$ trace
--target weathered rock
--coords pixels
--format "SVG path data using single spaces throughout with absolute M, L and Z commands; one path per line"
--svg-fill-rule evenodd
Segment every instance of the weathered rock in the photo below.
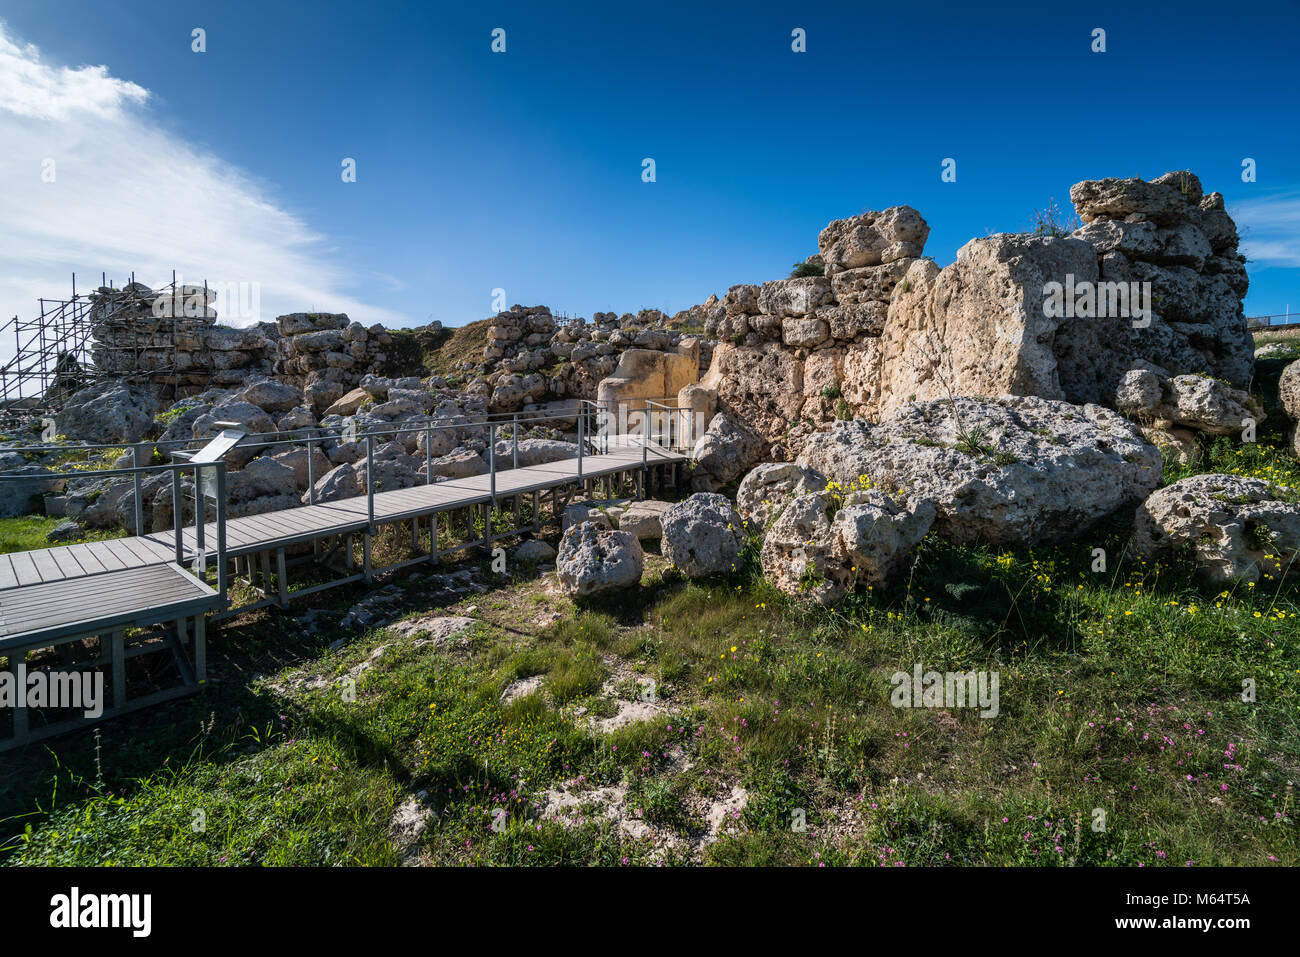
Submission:
M 577 458 L 578 448 L 575 443 L 547 439 L 531 438 L 522 438 L 517 442 L 518 464 L 520 468 Z M 515 446 L 512 440 L 498 440 L 495 447 L 496 465 L 498 470 L 514 468 L 515 456 Z
M 928 226 L 918 212 L 909 206 L 903 205 L 880 211 L 869 211 L 857 216 L 835 221 L 824 228 L 818 238 L 818 247 L 828 275 L 841 271 L 892 262 L 900 259 L 920 256 L 929 232 Z
M 763 463 L 750 471 L 740 483 L 736 498 L 736 510 L 750 528 L 761 532 L 795 498 L 825 488 L 827 478 L 814 470 L 791 463 Z
M 860 421 L 836 422 L 829 432 L 815 434 L 806 442 L 798 462 L 846 485 L 865 479 L 885 492 L 901 488 L 911 501 L 930 500 L 936 504 L 935 532 L 954 542 L 983 541 L 1010 545 L 1070 540 L 1116 510 L 1142 499 L 1158 484 L 1163 470 L 1159 451 L 1141 436 L 1136 426 L 1110 410 L 1091 405 L 1081 407 L 1033 396 L 1005 396 L 991 402 L 966 398 L 907 405 L 879 426 Z
M 678 393 L 677 404 L 682 416 L 681 425 L 683 443 L 693 445 L 707 430 L 708 424 L 717 413 L 718 400 L 716 390 L 694 383 L 683 387 Z
M 340 415 L 347 416 L 355 414 L 361 407 L 365 403 L 372 400 L 372 394 L 364 388 L 357 388 L 347 392 L 332 402 L 324 410 L 324 415 Z
M 563 591 L 571 597 L 584 597 L 601 591 L 637 585 L 640 581 L 644 565 L 644 554 L 636 537 L 628 532 L 610 530 L 591 522 L 584 522 L 570 527 L 562 537 L 556 561 L 556 572 Z
M 355 466 L 345 463 L 334 468 L 317 480 L 315 491 L 316 502 L 321 503 L 349 498 L 360 494 L 362 489 Z M 309 493 L 304 493 L 301 498 L 302 504 L 307 504 L 311 501 Z
M 697 493 L 673 505 L 661 517 L 663 555 L 675 567 L 688 577 L 695 578 L 727 574 L 736 570 L 743 544 L 743 521 L 724 496 L 708 493 Z
M 1202 454 L 1194 433 L 1186 429 L 1176 428 L 1164 429 L 1152 427 L 1141 427 L 1141 434 L 1161 451 L 1162 457 L 1166 463 L 1179 466 L 1191 466 L 1199 464 Z
M 724 413 L 718 413 L 710 423 L 705 433 L 696 443 L 692 455 L 695 470 L 692 475 L 692 486 L 706 491 L 716 490 L 739 476 L 761 455 L 763 443 L 759 436 Z
M 1102 220 L 1123 220 L 1131 216 L 1160 225 L 1171 225 L 1190 219 L 1203 195 L 1199 180 L 1189 172 L 1183 172 L 1184 191 L 1169 178 L 1180 174 L 1168 174 L 1150 182 L 1137 178 L 1122 179 L 1112 178 L 1081 182 L 1070 188 L 1070 197 L 1080 218 L 1086 223 Z
M 6 480 L 0 481 L 0 517 L 14 517 L 32 514 L 44 514 L 40 502 L 41 495 L 57 490 L 59 479 L 45 477 L 54 475 L 53 471 L 38 465 L 25 465 L 5 471 Z M 15 479 L 20 475 L 23 479 Z
M 670 503 L 653 500 L 644 500 L 631 503 L 619 517 L 618 525 L 620 530 L 632 533 L 640 540 L 659 540 L 662 536 L 662 520 L 664 515 L 671 506 Z
M 814 316 L 827 324 L 830 337 L 842 341 L 851 341 L 866 337 L 879 337 L 883 332 L 888 314 L 888 303 L 871 301 L 858 304 L 842 304 L 819 307 Z M 787 344 L 796 345 L 789 334 L 785 337 Z M 812 336 L 807 336 L 804 341 L 811 340 Z
M 783 340 L 786 345 L 796 348 L 814 348 L 827 340 L 830 335 L 830 330 L 827 322 L 820 318 L 787 318 L 782 322 Z
M 562 517 L 562 528 L 566 530 L 571 527 L 586 522 L 594 523 L 610 529 L 618 528 L 620 519 L 628 503 L 626 500 L 579 501 L 566 505 Z
M 902 259 L 886 264 L 843 270 L 834 273 L 831 277 L 832 291 L 841 306 L 877 302 L 886 304 L 892 300 L 895 289 L 902 280 L 912 263 L 911 259 Z
M 1176 423 L 1211 434 L 1229 434 L 1242 431 L 1248 424 L 1262 420 L 1265 416 L 1245 391 L 1235 389 L 1217 380 L 1198 375 L 1180 375 L 1169 380 L 1162 415 Z
M 1090 246 L 1079 240 L 1011 234 L 1001 234 L 969 241 L 958 251 L 956 261 L 942 270 L 926 259 L 912 264 L 904 282 L 906 289 L 897 291 L 882 338 L 883 349 L 880 412 L 883 417 L 910 400 L 923 401 L 953 394 L 970 395 L 1028 394 L 1064 399 L 1052 343 L 1060 320 L 1046 314 L 1047 283 L 1065 281 L 1068 274 L 1083 282 L 1097 280 L 1096 254 Z
M 260 408 L 269 413 L 284 413 L 298 406 L 303 400 L 302 390 L 288 384 L 268 379 L 253 383 L 245 388 L 235 396 L 235 400 L 249 403 Z
M 311 429 L 317 425 L 317 420 L 315 415 L 308 406 L 299 406 L 289 411 L 276 420 L 276 427 L 282 434 L 300 430 Z
M 248 402 L 236 399 L 230 399 L 222 402 L 203 415 L 196 418 L 192 428 L 194 438 L 199 439 L 208 438 L 217 434 L 220 430 L 216 423 L 226 421 L 238 423 L 251 434 L 275 433 L 275 425 L 270 416 L 261 408 Z
M 829 491 L 816 492 L 795 496 L 775 519 L 765 537 L 761 557 L 765 578 L 785 593 L 827 605 L 839 602 L 851 589 L 860 584 L 883 586 L 904 566 L 933 523 L 936 512 L 933 503 L 923 499 L 906 504 L 894 497 L 872 490 L 849 493 L 841 508 Z
M 129 443 L 138 442 L 151 427 L 158 408 L 156 400 L 145 391 L 131 387 L 118 380 L 106 380 L 81 390 L 70 397 L 54 417 L 58 434 L 96 444 Z
M 274 461 L 291 469 L 296 489 L 300 491 L 308 487 L 309 483 L 308 451 L 306 447 L 295 447 L 274 455 Z M 328 458 L 321 450 L 319 445 L 312 445 L 310 470 L 312 477 L 319 479 L 325 475 L 332 467 Z
M 1279 400 L 1282 407 L 1290 418 L 1294 421 L 1300 421 L 1300 359 L 1287 365 L 1283 370 L 1278 383 Z
M 513 556 L 516 561 L 534 563 L 548 562 L 555 558 L 557 554 L 556 549 L 541 539 L 529 539 L 517 547 Z
M 798 318 L 811 315 L 817 307 L 834 301 L 830 280 L 824 277 L 804 277 L 765 282 L 760 288 L 758 299 L 758 312 L 780 318 Z
M 448 479 L 459 479 L 487 473 L 490 467 L 481 455 L 470 450 L 459 450 L 430 460 L 432 475 Z
M 85 534 L 85 530 L 78 522 L 71 520 L 66 520 L 59 523 L 47 533 L 46 537 L 49 542 L 56 543 L 81 539 Z
M 1130 546 L 1132 553 L 1150 560 L 1171 555 L 1185 547 L 1193 548 L 1198 566 L 1212 581 L 1223 582 L 1233 578 L 1255 583 L 1265 578 L 1275 580 L 1294 570 L 1296 555 L 1300 548 L 1300 506 L 1282 498 L 1294 498 L 1294 490 L 1283 490 L 1264 481 L 1225 474 L 1203 474 L 1185 478 L 1152 493 L 1137 510 Z

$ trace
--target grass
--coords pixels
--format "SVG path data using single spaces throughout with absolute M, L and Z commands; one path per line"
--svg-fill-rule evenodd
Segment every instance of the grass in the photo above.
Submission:
M 481 624 L 441 646 L 381 629 L 343 635 L 335 623 L 362 591 L 313 598 L 317 625 L 269 608 L 229 625 L 210 642 L 216 681 L 204 696 L 105 725 L 101 741 L 77 735 L 0 759 L 0 839 L 8 863 L 389 864 L 405 852 L 388 833 L 394 808 L 418 793 L 431 818 L 414 851 L 426 864 L 623 865 L 658 862 L 736 865 L 1296 865 L 1300 857 L 1294 810 L 1300 736 L 1300 584 L 1273 580 L 1209 587 L 1181 560 L 1153 563 L 1124 559 L 1127 524 L 1119 520 L 1056 548 L 1004 549 L 923 541 L 912 573 L 889 589 L 860 591 L 831 613 L 788 600 L 761 579 L 752 561 L 727 579 L 684 582 L 651 553 L 640 589 L 573 604 L 527 570 L 438 609 L 419 580 L 403 589 L 405 614 L 469 614 Z M 918 663 L 927 670 L 998 673 L 999 713 L 984 720 L 972 709 L 893 707 L 891 676 Z M 1208 444 L 1206 468 L 1293 482 L 1299 466 L 1285 452 L 1223 440 Z M 598 724 L 641 698 L 647 681 L 655 688 L 652 714 L 605 732 Z M 578 798 L 557 820 L 541 815 L 561 791 Z M 506 700 L 503 691 L 536 677 L 534 692 Z M 621 794 L 618 814 L 601 795 Z
M 451 330 L 449 335 L 442 339 L 435 349 L 426 349 L 423 361 L 424 367 L 431 373 L 447 377 L 463 375 L 462 362 L 469 361 L 477 365 L 483 361 L 483 351 L 487 343 L 487 330 L 495 323 L 491 318 L 469 323 Z
M 52 547 L 46 536 L 54 527 L 67 519 L 61 517 L 29 515 L 0 519 L 0 554 Z M 123 537 L 126 533 L 120 529 L 90 529 L 82 537 L 57 544 L 72 544 L 77 542 L 94 541 Z

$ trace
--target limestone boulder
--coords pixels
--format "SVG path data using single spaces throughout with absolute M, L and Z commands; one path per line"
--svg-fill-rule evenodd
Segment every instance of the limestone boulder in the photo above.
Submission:
M 1292 452 L 1300 458 L 1300 361 L 1295 361 L 1285 367 L 1279 379 L 1279 401 L 1286 414 L 1297 424 L 1292 431 Z
M 1145 221 L 1164 226 L 1186 221 L 1195 213 L 1203 194 L 1199 179 L 1186 170 L 1180 183 L 1177 174 L 1170 174 L 1150 182 L 1135 177 L 1126 179 L 1112 178 L 1081 182 L 1070 188 L 1070 197 L 1080 218 L 1086 223 L 1102 220 L 1124 220 L 1132 217 L 1137 221 Z
M 305 405 L 293 408 L 276 420 L 276 428 L 282 433 L 286 433 L 314 428 L 317 424 L 317 419 L 310 407 Z
M 779 342 L 765 342 L 756 346 L 737 346 L 722 342 L 715 348 L 709 370 L 700 384 L 717 392 L 719 411 L 733 414 L 768 442 L 778 441 L 799 417 L 803 403 L 803 364 Z
M 1279 401 L 1288 416 L 1294 421 L 1300 421 L 1300 359 L 1287 365 L 1283 370 L 1278 383 Z
M 1261 480 L 1225 474 L 1203 474 L 1185 478 L 1152 493 L 1138 509 L 1129 545 L 1131 552 L 1148 560 L 1175 555 L 1182 548 L 1192 548 L 1198 566 L 1212 582 L 1225 582 L 1236 578 L 1248 582 L 1276 581 L 1295 570 L 1295 560 L 1300 549 L 1300 505 L 1295 503 L 1295 490 L 1279 488 Z
M 719 412 L 711 421 L 705 433 L 697 442 L 692 453 L 693 466 L 692 487 L 706 491 L 714 491 L 742 475 L 762 454 L 763 438 L 727 414 Z
M 1159 451 L 1142 437 L 1137 426 L 1112 411 L 1095 405 L 1081 406 L 1038 397 L 1004 395 L 993 401 L 967 398 L 908 404 L 877 426 L 861 420 L 835 422 L 830 431 L 812 435 L 797 462 L 845 485 L 867 483 L 890 494 L 899 490 L 911 501 L 928 500 L 936 504 L 935 532 L 952 541 L 1015 545 L 1068 541 L 1111 514 L 1142 500 L 1161 481 L 1162 463 Z
M 138 441 L 151 429 L 158 406 L 156 400 L 147 392 L 131 386 L 120 380 L 110 379 L 87 387 L 73 394 L 54 417 L 57 431 L 62 435 L 94 444 L 133 443 Z
M 569 597 L 584 597 L 603 591 L 634 586 L 639 583 L 644 569 L 644 554 L 638 539 L 630 533 L 605 528 L 592 522 L 584 522 L 572 526 L 563 534 L 556 559 L 556 574 L 562 589 Z
M 830 223 L 818 236 L 818 247 L 828 276 L 846 270 L 877 265 L 920 256 L 929 232 L 928 226 L 918 212 L 910 206 L 903 205 L 880 211 L 872 211 Z
M 309 473 L 316 478 L 323 477 L 332 467 L 329 458 L 321 449 L 320 444 L 312 445 L 310 456 L 310 471 L 308 464 L 308 451 L 306 447 L 295 447 L 273 455 L 274 461 L 291 469 L 296 490 L 301 491 L 309 486 Z
M 359 387 L 345 393 L 328 405 L 324 410 L 324 415 L 338 415 L 347 416 L 355 414 L 361 407 L 365 403 L 373 398 L 370 392 L 363 388 Z
M 220 430 L 218 422 L 236 422 L 251 434 L 274 433 L 276 429 L 273 419 L 261 408 L 251 403 L 232 397 L 211 408 L 208 412 L 194 420 L 192 431 L 194 439 L 205 439 L 216 435 Z
M 1180 375 L 1168 380 L 1162 415 L 1177 424 L 1211 434 L 1229 434 L 1241 432 L 1249 423 L 1262 421 L 1264 413 L 1245 391 L 1234 388 L 1218 380 L 1199 375 Z
M 830 329 L 827 321 L 821 318 L 813 317 L 809 318 L 786 318 L 782 324 L 782 337 L 785 344 L 794 348 L 814 348 L 823 343 L 830 337 Z
M 199 402 L 182 406 L 182 410 L 168 422 L 156 445 L 161 454 L 168 456 L 171 451 L 182 449 L 194 443 L 193 425 L 198 419 L 210 412 L 213 407 L 210 403 Z
M 619 529 L 633 534 L 640 540 L 657 540 L 662 538 L 662 519 L 672 504 L 666 502 L 651 500 L 632 502 L 619 517 Z
M 677 404 L 681 417 L 680 423 L 683 443 L 692 445 L 706 432 L 709 423 L 717 413 L 718 396 L 715 390 L 693 382 L 678 391 Z
M 40 499 L 46 494 L 55 491 L 60 483 L 52 471 L 42 466 L 32 464 L 20 466 L 6 471 L 0 483 L 0 516 L 5 518 L 44 513 Z
M 832 290 L 837 302 L 841 305 L 867 304 L 872 302 L 887 303 L 892 300 L 895 289 L 904 278 L 912 263 L 911 259 L 899 259 L 891 263 L 840 270 L 831 275 Z
M 317 503 L 322 503 L 354 497 L 361 493 L 362 487 L 355 465 L 344 463 L 332 469 L 316 480 L 315 495 Z M 302 504 L 310 504 L 310 493 L 303 493 L 301 500 Z
M 463 449 L 430 460 L 431 472 L 435 477 L 448 480 L 471 477 L 475 475 L 486 474 L 489 470 L 488 464 L 479 453 Z
M 529 539 L 517 547 L 513 554 L 515 561 L 533 563 L 549 562 L 557 557 L 557 549 L 541 539 Z
M 955 263 L 941 270 L 928 259 L 913 263 L 893 301 L 882 337 L 881 415 L 886 415 L 910 400 L 921 401 L 954 395 L 998 395 L 1007 393 L 1064 399 L 1052 343 L 1061 320 L 1048 313 L 1049 282 L 1097 281 L 1097 257 L 1091 246 L 1080 240 L 1012 234 L 999 234 L 970 241 L 958 251 Z
M 781 318 L 800 318 L 811 315 L 816 308 L 834 301 L 830 280 L 824 277 L 815 276 L 771 281 L 762 284 L 758 298 L 758 312 Z
M 636 348 L 623 351 L 612 374 L 599 382 L 596 398 L 600 407 L 617 415 L 622 406 L 630 412 L 644 409 L 646 399 L 662 404 L 670 404 L 683 388 L 696 382 L 699 377 L 699 359 L 688 355 Z
M 297 407 L 303 400 L 303 391 L 289 384 L 270 379 L 266 379 L 250 384 L 235 396 L 236 401 L 249 403 L 260 408 L 269 413 L 285 413 Z
M 884 586 L 909 562 L 914 551 L 929 530 L 937 513 L 934 504 L 921 498 L 910 503 L 873 489 L 851 493 L 841 502 L 827 490 L 795 496 L 776 517 L 766 535 L 760 556 L 765 578 L 783 592 L 827 606 L 840 602 L 850 590 L 860 585 Z
M 339 382 L 322 379 L 318 379 L 307 384 L 304 388 L 304 398 L 318 415 L 325 415 L 333 403 L 349 392 L 346 386 Z
M 535 438 L 521 438 L 517 444 L 518 466 L 521 468 L 578 458 L 578 444 L 558 440 Z M 512 468 L 515 460 L 515 443 L 508 439 L 499 439 L 495 445 L 496 467 L 498 471 Z
M 673 504 L 661 517 L 662 540 L 661 546 L 664 557 L 687 577 L 697 578 L 729 574 L 737 569 L 744 541 L 743 522 L 725 496 L 709 493 L 696 493 L 683 501 Z
M 735 509 L 751 530 L 762 532 L 795 498 L 825 489 L 826 478 L 814 470 L 790 462 L 761 464 L 749 471 L 738 486 Z
M 1243 432 L 1251 423 L 1258 424 L 1266 416 L 1256 401 L 1247 393 L 1216 379 L 1201 375 L 1184 375 L 1167 377 L 1150 368 L 1138 368 L 1125 374 L 1116 393 L 1115 405 L 1118 410 L 1140 420 L 1156 422 L 1169 427 L 1178 426 L 1210 434 L 1225 435 Z

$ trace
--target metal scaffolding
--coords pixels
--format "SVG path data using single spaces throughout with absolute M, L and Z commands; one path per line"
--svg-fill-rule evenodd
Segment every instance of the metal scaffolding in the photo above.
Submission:
M 11 342 L 14 352 L 0 366 L 0 420 L 27 418 L 57 411 L 71 394 L 98 379 L 107 377 L 157 380 L 170 376 L 179 389 L 178 367 L 141 369 L 138 359 L 144 350 L 138 340 L 127 346 L 115 346 L 105 341 L 96 341 L 96 332 L 116 323 L 128 324 L 143 303 L 165 297 L 170 300 L 174 342 L 177 319 L 185 291 L 191 287 L 178 286 L 175 270 L 170 283 L 156 290 L 136 282 L 134 272 L 122 289 L 114 288 L 102 274 L 100 288 L 89 292 L 78 292 L 75 272 L 69 299 L 38 299 L 39 315 L 28 320 L 17 315 L 0 326 L 0 357 L 5 355 Z M 95 351 L 106 357 L 113 356 L 112 369 L 103 369 L 95 360 Z M 206 281 L 202 293 L 206 307 L 208 296 Z M 133 352 L 134 356 L 113 355 Z

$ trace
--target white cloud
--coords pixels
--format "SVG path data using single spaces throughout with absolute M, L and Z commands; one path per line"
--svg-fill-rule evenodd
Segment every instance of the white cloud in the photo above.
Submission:
M 1237 224 L 1242 237 L 1240 246 L 1243 254 L 1253 261 L 1265 265 L 1300 267 L 1300 194 L 1282 193 L 1231 204 L 1228 211 Z
M 134 270 L 137 279 L 158 286 L 176 270 L 186 281 L 260 284 L 260 316 L 222 316 L 236 326 L 294 311 L 340 311 L 367 323 L 404 324 L 406 316 L 353 298 L 344 291 L 366 278 L 338 263 L 338 252 L 296 215 L 280 207 L 246 172 L 190 145 L 152 120 L 146 108 L 151 94 L 138 85 L 113 77 L 105 66 L 62 67 L 44 63 L 36 47 L 15 42 L 0 21 L 0 152 L 0 319 L 36 313 L 36 296 L 65 297 L 74 270 L 83 289 L 99 285 L 101 271 L 120 283 Z M 54 182 L 41 180 L 49 161 L 53 162 Z

